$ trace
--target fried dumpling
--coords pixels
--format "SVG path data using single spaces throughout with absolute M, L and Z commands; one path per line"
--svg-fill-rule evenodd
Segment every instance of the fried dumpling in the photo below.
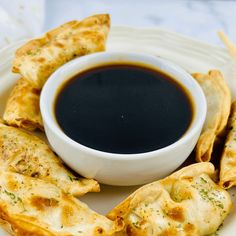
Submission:
M 4 227 L 8 230 L 11 230 L 11 234 L 19 236 L 33 235 L 42 236 L 67 236 L 71 235 L 76 236 L 106 236 L 113 235 L 119 228 L 119 224 L 110 220 L 103 216 L 89 209 L 87 205 L 81 202 L 70 194 L 66 194 L 56 186 L 48 182 L 38 179 L 11 172 L 4 172 L 0 172 L 0 217 L 1 221 L 6 223 L 5 226 L 9 225 L 11 227 Z
M 1 169 L 18 173 L 28 176 L 39 178 L 50 182 L 56 185 L 61 188 L 64 192 L 69 193 L 75 196 L 80 196 L 88 192 L 97 192 L 100 190 L 99 185 L 95 180 L 75 176 L 69 171 L 65 168 L 60 160 L 53 152 L 46 143 L 37 137 L 33 135 L 27 133 L 17 128 L 7 126 L 3 124 L 0 124 L 0 167 Z
M 197 81 L 203 90 L 206 98 L 207 104 L 207 113 L 205 122 L 199 139 L 195 149 L 196 153 L 196 161 L 210 161 L 212 153 L 215 140 L 218 135 L 222 134 L 226 126 L 230 111 L 231 100 L 231 96 L 230 91 L 221 73 L 216 70 L 211 70 L 207 75 L 197 73 L 192 75 Z
M 26 129 L 27 130 L 32 131 L 38 128 L 43 130 L 43 123 L 41 115 L 39 106 L 40 90 L 34 88 L 25 78 L 20 78 L 17 82 L 12 91 L 8 99 L 6 107 L 4 113 L 3 118 L 6 123 L 10 125 Z
M 178 171 L 166 178 L 141 187 L 115 208 L 108 214 L 108 218 L 113 220 L 123 218 L 127 235 L 132 236 L 142 235 L 143 236 L 162 236 L 166 235 L 181 236 L 198 236 L 209 235 L 215 232 L 230 211 L 232 204 L 229 193 L 214 183 L 212 179 L 214 175 L 214 166 L 209 162 L 190 165 Z
M 228 122 L 228 126 L 229 132 L 227 136 L 226 140 L 221 159 L 220 170 L 220 180 L 219 184 L 226 189 L 236 185 L 236 101 L 232 103 L 231 110 L 231 116 Z
M 35 39 L 30 41 L 17 50 L 13 64 L 12 72 L 19 73 L 30 82 L 35 88 L 41 88 L 50 75 L 59 67 L 65 63 L 76 57 L 105 50 L 105 45 L 110 26 L 110 19 L 108 14 L 102 14 L 89 17 L 81 21 L 73 21 L 66 23 L 55 29 L 47 33 L 41 38 Z

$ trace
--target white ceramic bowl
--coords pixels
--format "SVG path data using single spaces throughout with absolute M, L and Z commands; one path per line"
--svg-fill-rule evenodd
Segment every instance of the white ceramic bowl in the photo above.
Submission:
M 194 148 L 201 131 L 206 115 L 206 103 L 204 95 L 200 87 L 190 75 L 182 69 L 162 59 L 149 55 L 133 53 L 113 52 L 105 52 L 93 54 L 76 59 L 68 63 L 53 73 L 44 86 L 41 94 L 40 107 L 48 140 L 54 150 L 68 166 L 83 176 L 90 178 L 94 178 L 101 183 L 112 185 L 135 185 L 147 183 L 163 177 L 169 174 L 181 165 L 186 159 Z M 136 63 L 141 63 L 160 70 L 170 75 L 186 87 L 192 96 L 195 109 L 195 114 L 191 126 L 179 140 L 172 144 L 164 148 L 149 152 L 137 154 L 116 154 L 104 152 L 92 149 L 74 141 L 62 132 L 56 120 L 54 113 L 54 103 L 59 87 L 66 81 L 75 75 L 83 71 L 101 64 L 113 64 L 122 62 L 135 64 Z

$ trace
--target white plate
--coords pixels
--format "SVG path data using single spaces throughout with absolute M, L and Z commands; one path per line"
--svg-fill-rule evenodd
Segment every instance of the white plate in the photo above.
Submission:
M 218 69 L 222 71 L 227 82 L 231 89 L 234 100 L 236 97 L 236 62 L 231 59 L 226 50 L 219 47 L 210 45 L 178 34 L 155 28 L 149 29 L 136 28 L 120 26 L 114 26 L 111 30 L 107 46 L 107 51 L 125 51 L 144 52 L 165 58 L 181 66 L 189 72 L 206 72 L 211 69 Z M 110 210 L 118 203 L 136 189 L 138 187 L 115 187 L 102 185 L 100 193 L 90 193 L 80 199 L 85 202 L 93 209 L 102 214 L 106 214 Z M 19 76 L 10 72 L 11 64 L 16 48 L 22 44 L 22 41 L 13 44 L 5 48 L 0 51 L 0 116 L 4 109 L 7 98 L 12 87 Z M 226 220 L 220 230 L 218 235 L 223 236 L 232 236 L 236 231 L 236 198 L 234 194 L 235 190 L 231 188 L 232 198 L 235 203 L 235 207 L 230 215 Z M 9 235 L 0 229 L 0 235 L 3 236 Z

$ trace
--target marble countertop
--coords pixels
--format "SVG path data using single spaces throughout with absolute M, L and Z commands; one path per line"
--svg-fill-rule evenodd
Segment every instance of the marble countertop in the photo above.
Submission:
M 143 0 L 95 0 L 91 1 L 85 0 L 48 0 L 46 3 L 47 12 L 44 27 L 46 30 L 71 19 L 75 18 L 83 18 L 89 15 L 97 13 L 107 12 L 111 14 L 112 24 L 151 27 L 156 26 L 197 38 L 212 43 L 217 44 L 220 42 L 216 34 L 217 30 L 224 30 L 226 34 L 236 41 L 236 32 L 235 28 L 236 16 L 236 1 L 218 0 Z
M 236 43 L 236 32 L 235 28 L 236 16 L 236 1 L 232 0 L 163 0 L 95 0 L 92 1 L 84 0 L 11 0 L 11 5 L 8 0 L 0 0 L 0 47 L 1 47 L 19 39 L 26 38 L 39 35 L 43 32 L 69 20 L 76 19 L 80 19 L 93 14 L 106 12 L 110 13 L 113 25 L 126 25 L 142 27 L 159 27 L 180 33 L 215 44 L 221 44 L 216 33 L 218 30 L 222 30 Z

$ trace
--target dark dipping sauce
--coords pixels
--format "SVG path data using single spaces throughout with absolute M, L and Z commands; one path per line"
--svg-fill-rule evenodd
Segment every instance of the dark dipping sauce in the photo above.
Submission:
M 91 69 L 77 75 L 65 83 L 60 89 L 57 95 L 55 103 L 55 114 L 59 125 L 65 134 L 75 141 L 88 147 L 105 152 L 125 154 L 134 154 L 152 151 L 165 147 L 175 142 L 181 138 L 189 127 L 193 118 L 193 107 L 191 99 L 186 89 L 171 77 L 159 71 L 144 66 L 124 64 L 125 65 L 106 65 Z

